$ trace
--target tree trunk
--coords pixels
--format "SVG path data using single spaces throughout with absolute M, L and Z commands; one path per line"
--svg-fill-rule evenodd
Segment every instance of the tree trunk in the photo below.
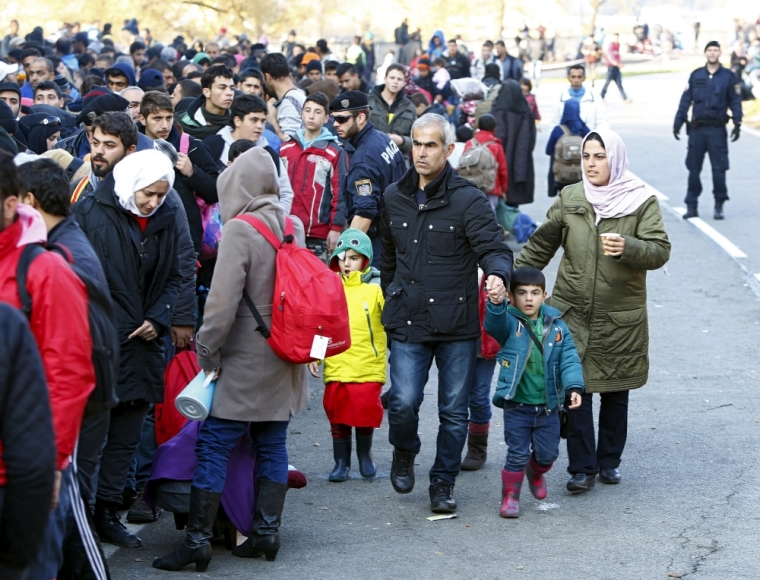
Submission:
M 591 19 L 587 31 L 587 35 L 593 35 L 595 31 L 596 25 L 596 21 L 599 11 L 601 7 L 607 0 L 590 0 L 591 8 Z

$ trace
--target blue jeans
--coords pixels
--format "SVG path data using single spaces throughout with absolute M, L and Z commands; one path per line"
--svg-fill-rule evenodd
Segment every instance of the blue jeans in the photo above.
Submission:
M 193 480 L 194 487 L 218 493 L 223 491 L 226 478 L 229 455 L 241 436 L 249 429 L 253 441 L 252 448 L 257 456 L 256 477 L 266 479 L 278 483 L 286 484 L 288 473 L 288 458 L 286 446 L 286 438 L 289 421 L 246 422 L 223 419 L 210 416 L 204 423 L 200 430 L 195 449 L 197 464 Z
M 470 390 L 469 401 L 469 422 L 474 424 L 483 425 L 490 423 L 492 417 L 491 400 L 490 392 L 497 360 L 495 359 L 488 360 L 479 356 L 476 360 L 474 376 Z
M 560 424 L 557 408 L 547 415 L 545 406 L 526 405 L 512 401 L 506 401 L 503 409 L 505 441 L 508 446 L 505 467 L 506 471 L 517 472 L 522 471 L 530 460 L 531 448 L 537 462 L 545 467 L 551 464 L 557 459 L 559 454 L 560 432 Z
M 438 367 L 438 394 L 439 426 L 436 459 L 430 471 L 430 479 L 441 479 L 453 484 L 460 469 L 461 455 L 467 436 L 469 391 L 474 375 L 477 350 L 477 339 L 463 341 L 412 343 L 392 340 L 392 362 L 390 369 L 391 387 L 388 394 L 389 441 L 396 449 L 417 454 L 422 446 L 418 434 L 419 412 L 433 359 Z
M 73 520 L 73 508 L 69 491 L 72 474 L 72 468 L 70 464 L 61 474 L 61 481 L 57 507 L 51 511 L 45 533 L 34 563 L 29 567 L 25 580 L 51 580 L 56 578 L 63 563 L 63 543 L 66 535 L 68 522 Z

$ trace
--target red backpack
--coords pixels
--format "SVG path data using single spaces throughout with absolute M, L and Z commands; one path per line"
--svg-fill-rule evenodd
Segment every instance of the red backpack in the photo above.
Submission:
M 161 445 L 177 435 L 188 419 L 179 413 L 174 404 L 175 399 L 182 391 L 198 374 L 201 370 L 197 362 L 197 354 L 191 350 L 186 350 L 178 353 L 171 360 L 164 373 L 164 399 L 165 403 L 155 404 L 155 428 L 157 444 Z
M 235 218 L 244 221 L 253 227 L 277 250 L 276 263 L 276 275 L 272 305 L 272 324 L 269 330 L 245 289 L 242 295 L 258 324 L 257 330 L 262 334 L 278 357 L 293 364 L 303 364 L 316 360 L 311 355 L 312 345 L 317 335 L 328 338 L 328 343 L 325 357 L 337 355 L 349 349 L 351 341 L 347 302 L 340 278 L 333 272 L 308 249 L 294 244 L 292 219 L 286 217 L 284 238 L 281 242 L 264 223 L 251 215 L 240 215 Z

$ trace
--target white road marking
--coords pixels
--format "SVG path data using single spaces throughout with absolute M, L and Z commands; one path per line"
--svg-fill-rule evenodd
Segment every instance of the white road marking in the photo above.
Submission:
M 737 246 L 722 234 L 715 229 L 700 218 L 697 217 L 686 220 L 691 223 L 721 247 L 727 254 L 733 258 L 747 258 L 747 255 Z M 686 207 L 672 208 L 682 216 L 686 211 Z
M 756 273 L 754 276 L 760 283 L 760 273 Z
M 742 133 L 747 133 L 756 137 L 760 137 L 760 131 L 757 130 L 749 127 L 742 127 L 741 130 Z

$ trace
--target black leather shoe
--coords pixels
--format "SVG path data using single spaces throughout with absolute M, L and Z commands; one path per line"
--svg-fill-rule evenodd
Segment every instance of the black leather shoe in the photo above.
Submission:
M 130 509 L 126 517 L 128 523 L 151 523 L 156 521 L 161 512 L 160 508 L 156 508 L 155 512 L 145 501 L 144 496 L 144 487 L 141 487 L 138 491 L 138 497 Z
M 697 206 L 687 206 L 687 210 L 685 214 L 682 216 L 684 220 L 688 219 L 698 217 L 698 215 Z
M 431 511 L 435 513 L 444 514 L 455 513 L 457 505 L 453 495 L 454 485 L 443 480 L 439 479 L 434 479 L 431 483 L 429 490 L 431 505 Z
M 616 484 L 620 483 L 621 479 L 621 475 L 618 469 L 612 468 L 600 468 L 599 478 L 602 483 L 607 484 Z
M 583 473 L 576 473 L 571 477 L 566 486 L 568 491 L 573 492 L 581 492 L 591 490 L 595 485 L 596 476 Z
M 723 206 L 723 202 L 717 202 L 715 203 L 714 212 L 714 219 L 717 220 L 723 220 L 725 216 L 724 217 Z
M 96 530 L 102 542 L 112 544 L 124 548 L 138 548 L 142 546 L 141 539 L 130 533 L 121 521 L 117 510 L 117 506 L 105 504 L 96 503 L 94 520 Z
M 391 482 L 394 489 L 397 493 L 404 494 L 411 493 L 415 485 L 414 464 L 415 454 L 398 450 L 394 450 L 390 476 Z

